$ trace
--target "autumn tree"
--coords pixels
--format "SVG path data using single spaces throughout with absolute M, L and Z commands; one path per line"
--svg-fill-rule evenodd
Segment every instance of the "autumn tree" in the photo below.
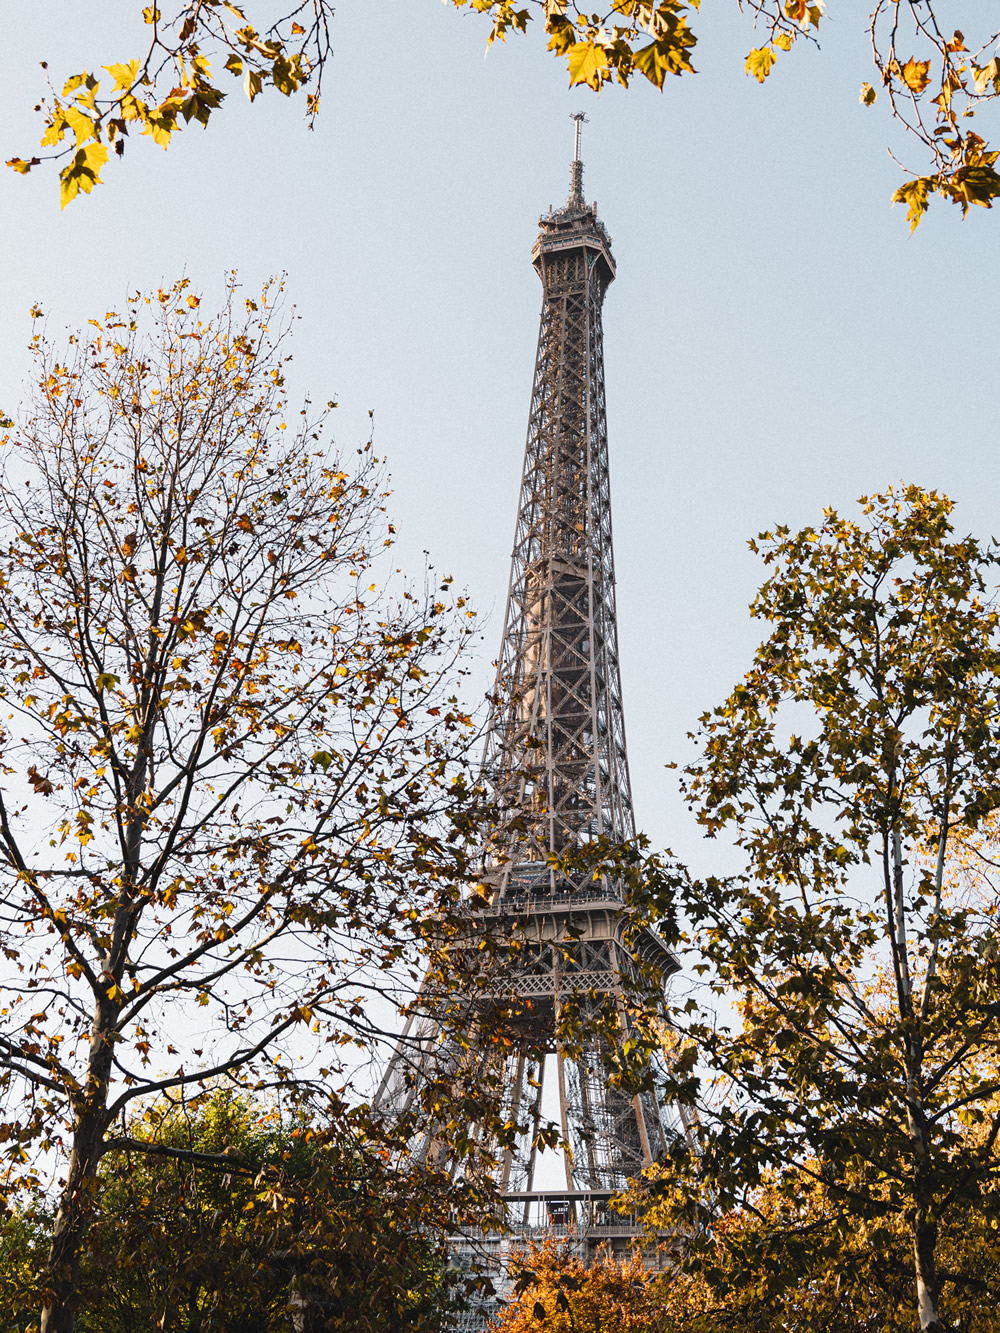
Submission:
M 620 1259 L 603 1253 L 587 1266 L 574 1251 L 573 1240 L 548 1239 L 539 1245 L 530 1247 L 523 1257 L 509 1304 L 491 1325 L 491 1333 L 593 1333 L 675 1333 L 665 1301 L 663 1276 L 648 1273 L 638 1252 Z
M 99 72 L 82 71 L 54 85 L 38 104 L 46 119 L 40 153 L 10 159 L 7 165 L 24 174 L 48 159 L 60 162 L 61 205 L 98 184 L 111 150 L 121 157 L 130 135 L 139 132 L 166 148 L 174 134 L 193 121 L 205 127 L 224 103 L 231 80 L 253 102 L 265 89 L 303 97 L 310 125 L 319 110 L 322 81 L 331 53 L 332 0 L 300 0 L 289 8 L 214 0 L 174 0 L 161 8 L 136 1 L 135 13 L 146 35 L 122 38 L 128 52 L 111 52 Z M 894 201 L 906 203 L 912 228 L 918 224 L 935 194 L 960 206 L 964 216 L 971 204 L 989 208 L 1000 192 L 996 152 L 968 120 L 993 110 L 1000 91 L 996 24 L 969 4 L 946 7 L 941 0 L 874 0 L 865 21 L 872 49 L 872 68 L 859 72 L 861 103 L 871 107 L 881 92 L 894 120 L 920 145 L 920 167 L 895 192 Z M 475 10 L 488 21 L 487 46 L 513 32 L 525 33 L 536 19 L 551 51 L 566 62 L 570 84 L 599 89 L 613 82 L 624 88 L 635 78 L 662 89 L 668 76 L 693 75 L 697 0 L 618 0 L 595 11 L 580 0 L 451 0 L 456 7 Z M 828 8 L 823 0 L 737 0 L 736 8 L 748 11 L 754 26 L 744 74 L 763 84 L 777 61 L 795 45 L 816 44 Z
M 290 1300 L 302 1302 L 316 1328 L 328 1333 L 383 1333 L 437 1330 L 447 1301 L 443 1219 L 437 1211 L 447 1198 L 428 1189 L 426 1180 L 404 1176 L 386 1166 L 384 1144 L 375 1138 L 363 1110 L 333 1103 L 322 1117 L 290 1111 L 273 1098 L 250 1098 L 219 1087 L 185 1103 L 161 1099 L 129 1116 L 129 1132 L 145 1148 L 104 1157 L 99 1173 L 100 1190 L 80 1264 L 80 1333 L 206 1333 L 213 1329 L 239 1329 L 244 1333 L 288 1333 Z M 0 1241 L 5 1277 L 0 1299 L 0 1321 L 6 1330 L 26 1330 L 37 1325 L 35 1270 L 45 1261 L 45 1213 L 24 1208 L 10 1218 Z M 224 1170 L 204 1163 L 206 1158 L 224 1158 Z
M 323 412 L 288 416 L 276 287 L 243 305 L 232 282 L 223 313 L 206 318 L 185 280 L 95 321 L 61 353 L 39 332 L 31 343 L 39 374 L 33 398 L 3 439 L 0 578 L 0 863 L 3 887 L 0 1065 L 7 1196 L 38 1184 L 45 1164 L 59 1162 L 55 1214 L 41 1293 L 43 1333 L 74 1328 L 81 1249 L 114 1159 L 150 1150 L 127 1126 L 131 1109 L 161 1095 L 183 1101 L 221 1078 L 234 1088 L 345 1096 L 360 1061 L 395 1017 L 399 969 L 422 970 L 447 943 L 473 842 L 475 792 L 464 771 L 470 724 L 451 694 L 469 613 L 449 589 L 380 591 L 372 563 L 391 540 L 382 471 L 369 446 L 340 461 L 321 444 Z
M 791 1174 L 777 1190 L 767 1179 L 749 1194 L 744 1207 L 715 1213 L 696 1246 L 690 1246 L 691 1230 L 676 1231 L 677 1214 L 689 1206 L 691 1197 L 664 1199 L 655 1168 L 619 1207 L 645 1200 L 650 1235 L 645 1255 L 600 1255 L 589 1266 L 581 1262 L 575 1236 L 531 1246 L 512 1270 L 516 1277 L 508 1304 L 494 1322 L 491 1333 L 716 1333 L 725 1328 L 747 1333 L 911 1333 L 915 1327 L 911 1246 L 905 1217 L 897 1213 L 853 1225 L 827 1197 L 811 1168 L 797 1175 L 798 1194 L 790 1188 Z M 1000 1326 L 1000 1243 L 993 1204 L 953 1216 L 939 1237 L 944 1266 L 965 1276 L 963 1287 L 950 1293 L 949 1306 L 953 1326 L 965 1333 L 995 1333 Z
M 918 1323 L 923 1333 L 942 1333 L 953 1310 L 983 1278 L 962 1261 L 943 1263 L 943 1240 L 974 1214 L 996 1229 L 1000 1151 L 1000 992 L 993 892 L 976 900 L 948 895 L 946 873 L 954 842 L 1000 805 L 1000 634 L 991 598 L 1000 552 L 953 532 L 949 499 L 911 486 L 865 499 L 859 522 L 827 510 L 821 525 L 795 533 L 780 527 L 752 544 L 773 571 L 750 609 L 771 628 L 745 677 L 724 703 L 701 719 L 701 758 L 687 770 L 687 793 L 708 836 L 731 833 L 746 856 L 746 873 L 729 879 L 673 883 L 674 905 L 702 956 L 691 963 L 736 1011 L 729 1022 L 691 996 L 674 1014 L 703 1071 L 699 1153 L 664 1165 L 663 1188 L 697 1211 L 676 1218 L 698 1236 L 697 1220 L 746 1206 L 764 1180 L 793 1219 L 806 1181 L 819 1190 L 823 1220 L 798 1229 L 796 1245 L 804 1272 L 833 1236 L 904 1226 Z M 677 1094 L 695 1097 L 700 1082 L 693 1063 Z

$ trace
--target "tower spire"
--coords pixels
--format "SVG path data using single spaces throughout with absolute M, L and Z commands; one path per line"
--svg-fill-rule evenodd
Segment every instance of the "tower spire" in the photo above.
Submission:
M 581 153 L 582 125 L 589 122 L 584 112 L 578 112 L 571 115 L 570 119 L 575 122 L 574 139 L 574 156 L 571 169 L 571 182 L 568 205 L 582 207 L 584 203 L 583 188 L 583 167 Z

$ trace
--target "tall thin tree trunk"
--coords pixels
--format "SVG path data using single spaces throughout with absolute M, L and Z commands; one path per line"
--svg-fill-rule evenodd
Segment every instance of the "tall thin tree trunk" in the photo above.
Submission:
M 939 1286 L 936 1269 L 937 1220 L 933 1210 L 933 1196 L 927 1181 L 928 1151 L 926 1122 L 923 1117 L 921 1068 L 923 1047 L 918 1033 L 910 1037 L 912 1044 L 907 1061 L 906 1079 L 907 1087 L 907 1126 L 914 1153 L 913 1193 L 914 1213 L 913 1233 L 916 1288 L 920 1333 L 946 1333 L 938 1308 Z
M 936 1222 L 924 1220 L 918 1213 L 914 1228 L 914 1253 L 918 1312 L 921 1333 L 945 1333 L 945 1328 L 941 1320 L 938 1307 L 938 1286 L 935 1257 L 937 1230 Z
M 112 1039 L 118 1007 L 105 993 L 96 999 L 93 1036 L 91 1040 L 85 1101 L 77 1114 L 66 1183 L 59 1204 L 45 1272 L 45 1280 L 51 1299 L 42 1311 L 40 1333 L 73 1333 L 78 1305 L 79 1256 L 91 1217 L 94 1196 L 91 1185 L 100 1161 L 107 1122 L 106 1110 L 113 1049 Z
M 83 1114 L 77 1122 L 66 1183 L 56 1217 L 46 1268 L 46 1280 L 51 1293 L 51 1301 L 41 1312 L 41 1333 L 73 1333 L 78 1301 L 79 1254 L 90 1218 L 93 1197 L 88 1186 L 97 1169 L 104 1126 L 104 1117 L 93 1110 Z

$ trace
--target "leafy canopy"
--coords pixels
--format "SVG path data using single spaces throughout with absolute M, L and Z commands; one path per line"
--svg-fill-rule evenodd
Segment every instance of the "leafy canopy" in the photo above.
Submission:
M 273 1097 L 250 1097 L 219 1086 L 183 1103 L 162 1098 L 128 1117 L 124 1130 L 136 1146 L 103 1159 L 98 1201 L 80 1264 L 80 1333 L 197 1333 L 238 1328 L 243 1333 L 285 1333 L 291 1325 L 293 1303 L 301 1299 L 326 1333 L 374 1333 L 405 1328 L 410 1333 L 436 1333 L 446 1301 L 444 1240 L 450 1194 L 444 1176 L 405 1176 L 386 1165 L 387 1146 L 360 1109 L 350 1110 L 333 1100 L 319 1113 L 307 1115 Z M 52 1221 L 44 1196 L 11 1213 L 0 1232 L 0 1258 L 6 1278 L 0 1293 L 0 1324 L 12 1332 L 37 1328 L 40 1283 Z
M 905 1225 L 921 1329 L 934 1331 L 977 1274 L 941 1265 L 943 1239 L 979 1208 L 994 1227 L 1000 1167 L 1000 977 L 997 970 L 996 886 L 972 897 L 949 883 L 949 865 L 1000 801 L 1000 627 L 992 598 L 1000 552 L 952 531 L 950 500 L 912 486 L 863 499 L 860 522 L 827 510 L 821 525 L 794 533 L 780 527 L 753 544 L 773 571 L 751 609 L 771 630 L 730 698 L 700 720 L 701 758 L 686 771 L 687 793 L 708 836 L 730 833 L 746 854 L 746 872 L 729 880 L 675 881 L 669 934 L 686 920 L 692 968 L 735 1007 L 729 1022 L 692 996 L 674 1015 L 704 1074 L 677 1083 L 676 1096 L 700 1100 L 699 1154 L 663 1167 L 681 1202 L 702 1199 L 705 1213 L 748 1207 L 765 1181 L 777 1201 L 774 1226 L 822 1248 L 828 1238 Z M 797 1209 L 812 1181 L 823 1221 L 800 1228 Z

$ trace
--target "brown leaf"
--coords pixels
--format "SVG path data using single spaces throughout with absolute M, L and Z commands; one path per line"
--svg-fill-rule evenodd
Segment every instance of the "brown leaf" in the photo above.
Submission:
M 40 774 L 35 766 L 33 765 L 28 769 L 27 776 L 36 794 L 45 795 L 50 795 L 55 789 L 53 784 L 48 777 Z
M 921 93 L 930 82 L 929 75 L 930 61 L 918 61 L 911 57 L 902 68 L 901 75 L 904 82 L 915 94 Z

